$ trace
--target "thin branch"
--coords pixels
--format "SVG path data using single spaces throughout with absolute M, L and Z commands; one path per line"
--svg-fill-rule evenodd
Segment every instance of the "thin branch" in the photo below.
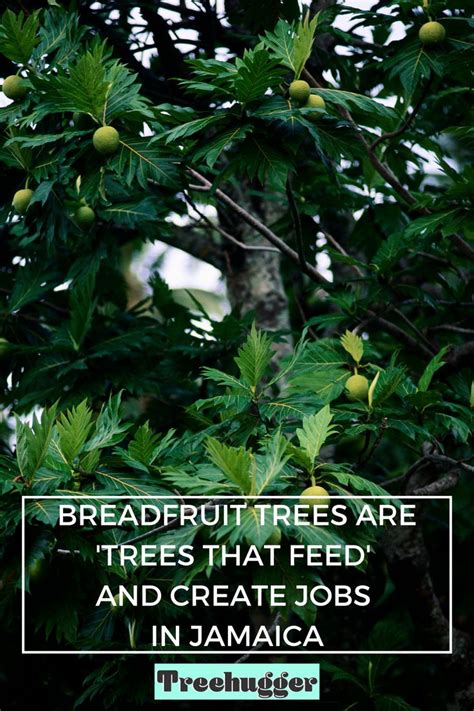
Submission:
M 225 193 L 221 189 L 216 189 L 214 193 L 218 199 L 224 203 L 236 214 L 244 221 L 261 234 L 283 254 L 300 266 L 303 272 L 313 280 L 318 283 L 322 283 L 328 286 L 332 283 L 316 270 L 316 268 L 307 263 L 301 267 L 300 258 L 297 252 L 290 247 L 279 237 L 271 230 L 253 215 L 243 208 Z M 207 191 L 211 191 L 213 187 L 211 182 L 192 168 L 188 168 L 188 173 L 205 187 Z
M 408 250 L 410 256 L 415 257 L 421 257 L 424 259 L 428 259 L 444 266 L 448 266 L 449 267 L 453 266 L 451 262 L 444 258 L 431 254 L 427 252 L 415 250 Z
M 206 215 L 199 210 L 193 200 L 184 193 L 185 199 L 192 208 L 208 226 L 245 251 L 258 251 L 280 253 L 278 249 L 274 247 L 268 247 L 256 245 L 248 245 L 240 241 L 217 224 L 213 223 Z M 196 226 L 200 225 L 196 220 Z
M 388 418 L 384 417 L 381 422 L 379 430 L 373 444 L 370 449 L 364 457 L 360 458 L 358 464 L 361 465 L 365 465 L 371 458 L 381 442 L 388 423 Z
M 424 456 L 419 459 L 412 465 L 409 468 L 406 473 L 397 478 L 398 481 L 409 479 L 413 473 L 414 473 L 420 468 L 426 466 L 428 462 L 427 458 Z M 394 481 L 396 480 L 391 480 Z
M 432 214 L 430 210 L 424 207 L 417 206 L 417 200 L 401 183 L 387 166 L 383 163 L 379 159 L 364 136 L 359 129 L 351 114 L 346 108 L 339 106 L 337 111 L 353 126 L 355 133 L 355 138 L 364 148 L 372 164 L 377 171 L 386 181 L 405 201 L 410 207 L 413 214 L 420 216 L 426 216 Z M 459 252 L 469 259 L 474 261 L 474 249 L 459 235 L 455 233 L 449 236 L 456 246 Z M 321 84 L 315 79 L 307 69 L 303 69 L 303 74 L 311 85 L 317 88 L 323 88 Z
M 393 308 L 392 311 L 408 325 L 425 344 L 426 346 L 432 353 L 434 355 L 436 351 L 431 343 L 409 318 L 400 310 L 397 308 Z
M 202 230 L 197 229 L 194 224 L 180 225 L 172 221 L 169 225 L 170 229 L 169 233 L 158 230 L 154 235 L 150 235 L 150 239 L 158 241 L 169 246 L 183 251 L 195 258 L 210 264 L 221 271 L 225 270 L 225 255 L 220 245 L 214 241 L 209 239 L 207 233 Z M 132 229 L 123 225 L 116 225 L 114 228 L 120 245 L 124 245 L 136 238 L 136 232 Z
M 406 344 L 411 349 L 415 352 L 420 351 L 430 359 L 433 357 L 433 352 L 398 326 L 394 324 L 386 319 L 379 316 L 374 312 L 368 309 L 367 313 L 374 318 L 371 319 L 385 331 L 401 342 Z
M 194 225 L 183 226 L 172 224 L 172 232 L 170 236 L 161 234 L 157 235 L 156 239 L 171 247 L 180 249 L 194 257 L 211 265 L 223 272 L 225 268 L 225 261 L 223 251 L 220 245 L 209 239 L 205 233 L 200 234 Z
M 459 252 L 472 261 L 474 261 L 474 250 L 459 234 L 454 234 L 449 237 L 455 244 L 457 247 Z
M 371 162 L 379 173 L 398 193 L 409 205 L 413 205 L 417 203 L 416 199 L 406 190 L 389 168 L 382 163 L 371 149 L 370 145 L 361 132 L 358 126 L 354 120 L 351 114 L 345 107 L 339 106 L 338 111 L 351 125 L 355 131 L 355 138 L 364 148 L 368 155 Z M 311 84 L 316 88 L 324 88 L 311 74 L 307 69 L 303 69 L 303 73 L 307 80 Z M 421 214 L 431 214 L 424 207 Z
M 343 255 L 350 258 L 350 256 L 346 250 L 342 247 L 332 235 L 319 225 L 318 224 L 318 229 L 324 236 L 329 243 L 338 251 Z M 349 264 L 354 270 L 361 278 L 365 278 L 364 274 L 357 264 Z
M 425 466 L 431 462 L 435 463 L 444 464 L 451 466 L 455 469 L 463 469 L 474 475 L 474 467 L 461 460 L 456 460 L 450 457 L 444 455 L 432 454 L 428 454 L 423 456 L 411 465 L 409 469 L 403 474 L 394 478 L 384 480 L 379 484 L 385 487 L 397 483 L 402 483 L 406 481 L 419 469 Z
M 301 318 L 303 326 L 305 326 L 308 320 L 308 319 L 304 311 L 303 307 L 299 298 L 295 294 L 295 302 L 296 306 Z M 318 337 L 316 333 L 312 328 L 307 326 L 308 332 L 314 340 L 318 340 Z
M 472 335 L 474 334 L 474 329 L 465 328 L 454 325 L 444 324 L 442 325 L 428 327 L 428 331 L 448 331 Z
M 470 473 L 470 474 L 474 474 L 474 466 L 469 465 L 463 460 L 457 460 L 452 458 L 445 455 L 435 454 L 425 455 L 425 460 L 434 462 L 435 463 L 442 463 L 447 464 L 451 466 L 458 467 Z
M 432 496 L 441 494 L 446 491 L 454 488 L 457 484 L 459 480 L 459 472 L 457 469 L 453 469 L 437 480 L 425 486 L 414 489 L 413 494 L 430 497 Z
M 393 131 L 380 135 L 370 146 L 370 150 L 374 151 L 381 142 L 397 137 L 405 132 L 413 122 L 423 103 L 423 102 L 427 95 L 432 83 L 432 76 L 430 76 L 417 102 L 412 111 L 399 128 Z

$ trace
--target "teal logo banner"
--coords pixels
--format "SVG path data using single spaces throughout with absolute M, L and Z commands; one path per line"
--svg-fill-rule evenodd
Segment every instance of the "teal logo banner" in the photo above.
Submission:
M 319 664 L 194 664 L 178 664 L 155 664 L 154 677 L 154 696 L 155 700 L 276 700 L 320 700 L 319 682 Z

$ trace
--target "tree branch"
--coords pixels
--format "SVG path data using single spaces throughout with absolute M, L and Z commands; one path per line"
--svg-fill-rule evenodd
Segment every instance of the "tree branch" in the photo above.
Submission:
M 438 464 L 444 464 L 451 467 L 455 470 L 463 469 L 471 474 L 474 474 L 474 467 L 461 460 L 456 460 L 448 456 L 436 454 L 426 454 L 420 458 L 403 474 L 397 477 L 380 482 L 380 486 L 386 486 L 403 483 L 410 479 L 417 471 L 431 463 Z
M 402 311 L 397 308 L 393 308 L 393 312 L 406 323 L 408 327 L 412 329 L 418 337 L 426 346 L 429 351 L 434 355 L 437 352 L 431 343 L 417 327 Z
M 442 494 L 446 491 L 454 488 L 457 484 L 459 480 L 459 472 L 457 469 L 453 469 L 437 480 L 425 486 L 420 487 L 413 490 L 413 494 L 423 496 L 429 497 Z
M 399 128 L 393 131 L 380 135 L 370 146 L 370 150 L 374 151 L 381 142 L 397 137 L 405 132 L 413 122 L 425 99 L 432 83 L 432 76 L 430 76 L 417 102 L 412 111 Z
M 406 344 L 411 349 L 415 352 L 422 351 L 427 358 L 432 359 L 434 353 L 430 350 L 422 343 L 411 336 L 398 326 L 384 318 L 377 315 L 374 311 L 368 310 L 368 315 L 372 317 L 371 320 L 380 326 L 382 330 L 383 330 L 394 337 L 401 342 Z
M 301 265 L 300 258 L 297 252 L 290 247 L 279 237 L 271 230 L 253 215 L 236 203 L 236 202 L 220 189 L 216 189 L 214 192 L 217 198 L 227 205 L 231 210 L 263 236 L 272 244 L 279 249 L 279 251 L 301 267 L 302 271 L 314 281 L 320 283 L 330 286 L 331 282 L 318 272 L 316 268 L 305 262 L 304 269 Z M 211 191 L 212 187 L 212 183 L 199 173 L 192 168 L 188 168 L 188 173 L 195 179 L 199 181 L 206 190 Z
M 445 455 L 435 454 L 428 454 L 424 457 L 426 461 L 430 461 L 436 463 L 441 463 L 456 467 L 463 469 L 471 474 L 474 474 L 474 466 L 468 465 L 465 461 L 461 460 L 457 460 L 452 458 Z
M 415 207 L 417 200 L 400 182 L 388 167 L 380 161 L 368 142 L 359 129 L 350 112 L 345 108 L 341 106 L 337 110 L 354 128 L 356 140 L 363 146 L 372 164 L 377 171 L 386 181 L 404 200 L 411 209 L 410 212 L 418 216 L 426 216 L 433 213 L 428 209 L 423 207 Z M 469 259 L 474 261 L 474 249 L 459 235 L 455 233 L 449 236 L 456 246 L 459 252 Z M 317 88 L 323 88 L 321 84 L 315 79 L 307 69 L 303 69 L 303 74 L 311 85 Z
M 186 200 L 192 208 L 199 216 L 211 229 L 215 230 L 229 241 L 246 251 L 258 251 L 279 253 L 278 249 L 274 247 L 268 247 L 257 245 L 248 245 L 240 241 L 217 224 L 213 223 L 205 214 L 201 212 L 192 199 L 184 193 L 184 196 Z
M 329 243 L 338 251 L 343 255 L 347 257 L 351 257 L 348 253 L 339 243 L 336 239 L 319 224 L 318 229 L 324 236 Z M 365 278 L 364 274 L 357 264 L 353 264 L 348 265 L 357 273 L 360 278 Z
M 443 324 L 441 325 L 427 327 L 427 330 L 432 331 L 450 331 L 452 332 L 472 335 L 474 334 L 474 329 L 464 328 L 459 326 L 448 324 Z

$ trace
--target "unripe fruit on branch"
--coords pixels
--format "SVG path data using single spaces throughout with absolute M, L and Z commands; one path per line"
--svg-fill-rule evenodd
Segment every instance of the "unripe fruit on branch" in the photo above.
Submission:
M 433 20 L 422 25 L 419 31 L 419 38 L 421 42 L 425 45 L 434 45 L 443 42 L 446 36 L 446 31 L 442 24 Z
M 330 500 L 329 494 L 327 490 L 321 486 L 315 485 L 316 486 L 311 486 L 305 489 L 300 496 L 299 503 L 314 506 L 329 504 Z
M 93 144 L 96 150 L 102 155 L 111 155 L 118 149 L 120 142 L 120 136 L 118 131 L 113 126 L 103 126 L 96 130 L 93 135 Z
M 305 117 L 311 121 L 317 121 L 324 110 L 325 112 L 325 101 L 320 95 L 310 94 L 304 108 L 319 109 L 321 111 L 309 113 Z
M 348 399 L 353 400 L 366 400 L 368 395 L 369 385 L 368 381 L 366 377 L 358 374 L 355 374 L 348 378 L 345 385 Z
M 24 98 L 28 90 L 26 85 L 24 81 L 20 76 L 16 75 L 10 75 L 4 79 L 2 88 L 3 92 L 7 98 L 14 100 L 18 100 Z
M 290 83 L 289 90 L 289 95 L 291 99 L 299 103 L 304 104 L 308 99 L 310 95 L 310 86 L 306 81 L 302 80 L 296 80 Z
M 74 219 L 77 224 L 81 229 L 86 230 L 91 227 L 95 220 L 95 213 L 93 209 L 88 206 L 81 206 L 75 211 L 74 215 Z
M 19 190 L 13 196 L 12 204 L 16 212 L 20 215 L 25 215 L 33 195 L 33 190 L 26 188 Z

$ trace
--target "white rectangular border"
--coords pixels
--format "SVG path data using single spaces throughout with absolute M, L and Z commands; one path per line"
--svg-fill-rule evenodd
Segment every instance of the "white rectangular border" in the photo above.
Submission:
M 163 656 L 191 654 L 196 655 L 261 655 L 265 654 L 278 655 L 380 655 L 451 655 L 453 651 L 453 508 L 451 495 L 441 495 L 427 496 L 419 495 L 385 496 L 381 495 L 353 496 L 331 496 L 331 501 L 335 499 L 359 499 L 434 500 L 449 500 L 448 512 L 449 543 L 448 556 L 449 584 L 449 610 L 448 615 L 449 637 L 449 650 L 380 650 L 376 651 L 338 650 L 295 651 L 281 650 L 220 650 L 212 651 L 178 650 L 171 652 L 148 650 L 44 650 L 26 650 L 26 621 L 25 617 L 26 597 L 25 585 L 26 581 L 25 566 L 25 500 L 34 500 L 57 499 L 61 500 L 78 499 L 118 500 L 125 499 L 177 499 L 176 495 L 137 495 L 116 495 L 103 496 L 87 495 L 50 495 L 34 496 L 30 495 L 22 496 L 21 525 L 21 564 L 22 568 L 21 607 L 21 654 L 26 655 L 30 654 L 49 655 L 159 655 Z M 237 499 L 255 499 L 255 496 L 244 496 L 214 495 L 212 499 L 227 499 L 233 501 Z M 259 496 L 258 500 L 268 499 L 274 500 L 300 499 L 299 495 L 283 496 Z M 195 496 L 185 496 L 186 500 L 209 500 L 209 496 L 197 495 Z

